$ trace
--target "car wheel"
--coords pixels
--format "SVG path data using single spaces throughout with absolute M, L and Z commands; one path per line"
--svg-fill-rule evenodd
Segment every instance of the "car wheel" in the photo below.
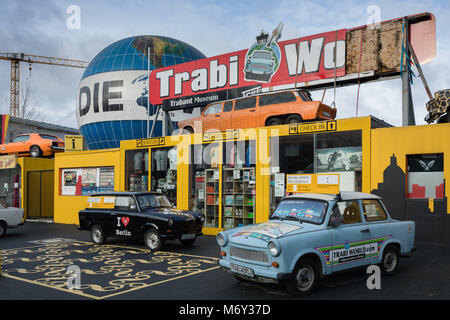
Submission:
M 144 240 L 145 244 L 149 249 L 153 251 L 157 251 L 160 250 L 163 244 L 163 241 L 159 234 L 156 230 L 153 229 L 147 230 L 144 235 Z
M 7 226 L 5 222 L 1 221 L 0 222 L 0 237 L 3 237 L 5 235 L 7 228 Z
M 396 247 L 392 246 L 387 246 L 389 247 L 386 247 L 383 253 L 381 264 L 381 269 L 383 274 L 386 275 L 390 275 L 394 274 L 397 270 L 399 262 L 399 258 L 400 256 L 399 251 Z
M 267 126 L 274 126 L 281 125 L 282 123 L 281 119 L 277 118 L 272 118 L 267 121 Z
M 314 291 L 318 283 L 319 277 L 319 269 L 316 263 L 312 259 L 306 258 L 300 261 L 294 270 L 293 278 L 286 281 L 285 284 L 287 290 L 291 295 L 296 296 L 304 296 L 308 295 Z
M 42 156 L 42 151 L 39 146 L 35 145 L 33 145 L 32 147 L 31 145 L 30 151 L 30 155 L 34 158 L 38 158 Z
M 185 246 L 189 246 L 194 244 L 196 240 L 197 237 L 196 237 L 192 239 L 181 240 L 180 238 L 181 243 Z
M 286 123 L 288 124 L 292 124 L 301 123 L 302 121 L 302 120 L 301 116 L 297 115 L 291 115 L 287 118 Z
M 91 227 L 91 238 L 94 243 L 95 244 L 100 245 L 104 243 L 105 243 L 106 239 L 105 233 L 104 232 L 100 225 L 95 225 Z

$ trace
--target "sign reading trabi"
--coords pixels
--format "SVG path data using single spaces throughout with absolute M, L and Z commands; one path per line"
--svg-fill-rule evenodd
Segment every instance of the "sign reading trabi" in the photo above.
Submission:
M 230 140 L 234 140 L 239 138 L 239 130 L 226 130 L 228 131 L 214 132 L 207 132 L 203 133 L 203 141 L 206 142 L 221 141 Z
M 337 129 L 337 122 L 335 121 L 326 121 L 322 122 L 304 123 L 297 124 L 293 124 L 289 126 L 289 133 L 290 135 L 295 134 L 312 133 L 328 131 L 336 131 Z
M 150 138 L 142 139 L 137 140 L 136 145 L 138 147 L 147 147 L 156 146 L 165 145 L 165 137 L 158 137 L 154 138 Z

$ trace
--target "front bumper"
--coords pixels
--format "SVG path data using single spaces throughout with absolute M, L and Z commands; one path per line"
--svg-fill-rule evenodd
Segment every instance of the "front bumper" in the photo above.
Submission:
M 292 278 L 292 274 L 288 273 L 278 272 L 274 267 L 268 266 L 262 266 L 246 263 L 239 261 L 235 261 L 231 262 L 231 263 L 235 264 L 252 269 L 254 273 L 254 277 L 250 277 L 236 273 L 232 271 L 230 266 L 230 260 L 226 259 L 220 259 L 219 262 L 220 267 L 224 270 L 237 277 L 247 280 L 255 282 L 264 283 L 280 283 L 280 281 L 285 280 Z

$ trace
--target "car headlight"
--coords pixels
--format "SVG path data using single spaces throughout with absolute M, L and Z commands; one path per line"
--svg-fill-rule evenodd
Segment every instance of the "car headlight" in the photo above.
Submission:
M 281 247 L 278 241 L 270 241 L 268 244 L 268 249 L 271 255 L 274 256 L 278 256 L 281 252 Z
M 172 218 L 169 218 L 167 222 L 168 224 L 168 226 L 172 226 L 174 222 Z
M 216 240 L 218 244 L 218 245 L 222 247 L 226 245 L 227 241 L 227 235 L 221 232 L 216 236 Z

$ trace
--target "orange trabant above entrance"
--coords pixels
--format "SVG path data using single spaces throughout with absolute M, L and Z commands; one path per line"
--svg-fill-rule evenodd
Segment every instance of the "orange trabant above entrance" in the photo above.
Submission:
M 231 129 L 236 129 L 269 126 L 298 123 L 305 121 L 328 120 L 334 120 L 336 116 L 336 109 L 317 101 L 312 101 L 310 94 L 306 91 L 301 90 L 297 91 L 287 91 L 265 94 L 213 103 L 206 106 L 201 116 L 180 121 L 178 125 L 181 130 L 188 133 L 193 133 L 204 132 L 208 130 L 217 130 L 221 131 Z

